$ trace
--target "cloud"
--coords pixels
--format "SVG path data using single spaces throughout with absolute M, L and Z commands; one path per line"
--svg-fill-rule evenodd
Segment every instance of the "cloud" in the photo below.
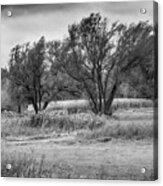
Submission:
M 126 23 L 137 22 L 141 20 L 152 20 L 153 13 L 152 8 L 153 3 L 152 2 L 107 2 L 99 3 L 81 3 L 59 4 L 35 5 L 3 5 L 2 8 L 1 15 L 2 19 L 1 24 L 1 54 L 2 52 L 1 61 L 1 65 L 4 66 L 9 59 L 10 50 L 17 44 L 19 44 L 30 41 L 32 42 L 38 40 L 41 36 L 45 36 L 47 40 L 57 39 L 61 39 L 68 34 L 67 29 L 69 24 L 80 21 L 84 17 L 88 16 L 91 12 L 99 12 L 103 17 L 107 17 L 111 22 L 118 20 L 121 22 Z M 140 8 L 147 8 L 147 14 L 144 15 L 140 14 Z M 9 10 L 13 12 L 13 17 L 7 17 L 7 11 Z

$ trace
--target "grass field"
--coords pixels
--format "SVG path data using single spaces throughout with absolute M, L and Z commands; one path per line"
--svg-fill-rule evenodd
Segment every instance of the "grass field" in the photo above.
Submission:
M 111 142 L 103 144 L 99 143 L 83 144 L 74 144 L 49 142 L 38 142 L 19 144 L 11 144 L 7 144 L 8 149 L 4 150 L 2 154 L 2 176 L 13 177 L 41 177 L 64 178 L 73 178 L 108 179 L 120 179 L 124 180 L 128 179 L 137 180 L 153 180 L 153 148 L 152 141 L 130 141 L 112 140 Z M 6 170 L 6 165 L 11 163 L 12 167 L 11 170 Z M 144 174 L 141 173 L 142 166 L 146 168 L 147 172 Z
M 112 117 L 103 116 L 97 116 L 90 112 L 69 114 L 65 113 L 59 114 L 55 111 L 41 113 L 37 116 L 30 115 L 26 114 L 21 116 L 18 115 L 2 113 L 1 119 L 2 129 L 2 158 L 1 174 L 5 177 L 31 177 L 64 178 L 85 179 L 83 178 L 96 179 L 120 179 L 124 180 L 128 179 L 137 180 L 154 180 L 153 161 L 153 108 L 142 104 L 142 106 L 138 107 L 137 106 L 119 107 L 114 113 Z M 144 167 L 146 168 L 146 173 L 142 174 L 140 169 Z M 7 171 L 6 166 L 7 164 L 11 164 L 11 169 Z
M 113 110 L 116 110 L 120 108 L 123 109 L 135 108 L 148 107 L 152 107 L 153 105 L 153 101 L 148 99 L 144 99 L 138 98 L 140 99 L 134 98 L 114 98 L 112 106 Z M 80 100 L 71 100 L 50 102 L 47 108 L 47 110 L 60 109 L 64 110 L 67 109 L 74 109 L 72 108 L 79 109 L 89 109 L 89 101 L 87 100 L 82 99 Z M 33 106 L 31 105 L 29 105 L 28 108 L 29 111 L 31 111 L 33 110 Z

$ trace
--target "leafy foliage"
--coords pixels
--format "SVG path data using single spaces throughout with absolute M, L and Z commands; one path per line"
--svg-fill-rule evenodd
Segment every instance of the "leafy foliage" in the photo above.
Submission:
M 45 41 L 43 36 L 38 42 L 39 43 L 35 43 L 32 47 L 27 43 L 23 45 L 18 45 L 14 48 L 12 49 L 11 54 L 11 58 L 9 64 L 10 81 L 11 81 L 16 88 L 16 91 L 22 91 L 18 93 L 24 96 L 28 101 L 32 103 L 36 113 L 41 109 L 41 103 L 43 96 L 45 93 L 44 87 L 42 83 L 42 79 L 44 75 L 44 73 L 46 69 L 46 65 L 44 62 L 45 56 L 44 58 L 45 52 Z
M 147 22 L 140 22 L 137 24 L 126 25 L 116 22 L 109 24 L 106 18 L 103 19 L 99 13 L 93 13 L 88 17 L 84 18 L 78 23 L 74 23 L 68 27 L 69 36 L 62 41 L 53 41 L 45 42 L 44 37 L 32 45 L 29 43 L 15 46 L 11 51 L 11 55 L 9 65 L 8 77 L 11 82 L 13 91 L 10 96 L 17 102 L 19 107 L 23 102 L 32 103 L 36 113 L 41 110 L 46 108 L 50 101 L 55 100 L 68 99 L 85 98 L 89 100 L 93 112 L 97 114 L 112 114 L 111 107 L 114 97 L 133 97 L 154 98 L 155 67 L 154 60 L 154 42 L 156 38 L 156 33 L 152 26 Z M 4 68 L 1 74 L 5 77 L 7 74 Z
M 62 70 L 82 86 L 84 90 L 91 103 L 92 109 L 95 113 L 103 113 L 107 114 L 111 112 L 110 111 L 111 105 L 117 89 L 119 87 L 121 75 L 128 72 L 133 67 L 141 66 L 143 73 L 146 73 L 146 70 L 143 71 L 145 65 L 141 65 L 144 63 L 147 64 L 153 54 L 153 43 L 152 36 L 150 37 L 152 30 L 152 26 L 145 22 L 141 22 L 138 24 L 132 24 L 128 27 L 124 25 L 117 22 L 113 23 L 108 31 L 107 18 L 102 19 L 101 15 L 92 13 L 89 17 L 82 19 L 79 24 L 73 24 L 69 26 L 69 36 L 63 43 L 55 56 L 55 60 L 58 64 L 62 64 Z

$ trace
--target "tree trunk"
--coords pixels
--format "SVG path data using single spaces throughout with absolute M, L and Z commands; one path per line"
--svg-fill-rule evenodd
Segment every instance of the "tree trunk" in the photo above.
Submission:
M 42 107 L 41 109 L 41 100 L 39 100 L 39 109 L 41 112 Z
M 34 99 L 31 99 L 32 103 L 35 113 L 36 114 L 38 114 L 38 107 L 37 102 L 34 101 Z
M 47 107 L 49 103 L 49 101 L 48 101 L 44 102 L 44 104 L 42 110 L 45 110 Z
M 37 103 L 32 106 L 34 106 L 35 114 L 38 114 L 38 109 L 39 111 L 37 104 Z
M 39 99 L 38 97 L 39 103 L 39 108 L 40 112 L 42 109 L 42 105 L 41 104 L 42 100 L 42 96 L 40 88 L 40 87 L 39 85 L 38 95 Z
M 22 105 L 18 104 L 18 113 L 21 114 L 21 106 Z
M 87 93 L 87 94 L 91 101 L 91 107 L 92 111 L 96 114 L 98 113 L 98 107 L 97 109 L 98 105 L 97 106 L 98 102 L 93 94 L 89 88 L 89 87 L 85 81 L 83 82 L 84 84 L 85 89 Z
M 107 100 L 104 104 L 105 104 L 104 109 L 104 114 L 111 115 L 112 115 L 112 111 L 111 106 L 116 92 L 117 88 L 117 82 L 115 82 L 114 87 L 113 85 L 112 90 L 110 94 L 108 99 Z
M 98 89 L 99 98 L 98 103 L 99 105 L 98 106 L 99 112 L 103 113 L 102 112 L 103 108 L 103 88 L 101 74 L 101 67 L 97 73 L 97 77 Z

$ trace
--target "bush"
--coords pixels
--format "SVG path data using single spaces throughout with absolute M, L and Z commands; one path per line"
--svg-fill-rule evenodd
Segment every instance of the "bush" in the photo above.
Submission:
M 44 121 L 44 116 L 42 114 L 38 114 L 36 115 L 32 115 L 30 121 L 29 125 L 31 126 L 29 127 L 41 127 L 43 125 Z
M 90 113 L 86 113 L 70 114 L 72 115 L 64 114 L 62 115 L 58 114 L 44 113 L 40 113 L 36 115 L 35 115 L 20 117 L 2 117 L 1 124 L 2 122 L 2 137 L 9 136 L 25 136 L 38 135 L 50 133 L 55 132 L 53 131 L 60 132 L 70 132 L 75 130 L 84 129 L 88 129 L 93 130 L 94 128 L 98 128 L 104 125 L 105 121 L 103 118 Z
M 93 114 L 79 113 L 80 114 L 75 114 L 67 115 L 69 114 L 63 115 L 56 115 L 52 117 L 47 114 L 41 115 L 42 114 L 34 116 L 31 119 L 31 126 L 41 126 L 45 128 L 49 127 L 53 127 L 55 130 L 66 131 L 72 131 L 82 129 L 91 129 L 97 128 L 103 125 L 104 125 L 104 120 L 100 117 Z

